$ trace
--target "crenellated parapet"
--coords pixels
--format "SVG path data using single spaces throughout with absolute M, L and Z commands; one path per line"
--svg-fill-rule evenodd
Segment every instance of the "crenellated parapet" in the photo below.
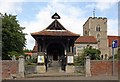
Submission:
M 86 25 L 87 22 L 92 20 L 99 21 L 107 22 L 107 18 L 105 17 L 89 17 L 87 21 L 85 22 L 83 26 Z

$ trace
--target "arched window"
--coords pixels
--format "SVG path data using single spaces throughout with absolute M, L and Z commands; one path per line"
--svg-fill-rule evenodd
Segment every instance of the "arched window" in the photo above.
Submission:
M 103 59 L 103 55 L 101 55 L 101 59 Z
M 96 31 L 100 31 L 100 25 L 98 25 L 97 24 Z
M 107 54 L 105 54 L 105 60 L 107 60 Z

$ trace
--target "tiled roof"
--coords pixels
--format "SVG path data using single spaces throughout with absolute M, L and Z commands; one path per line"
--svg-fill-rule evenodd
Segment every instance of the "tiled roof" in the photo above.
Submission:
M 97 41 L 95 37 L 93 36 L 81 36 L 74 42 L 79 43 L 97 43 Z
M 27 52 L 24 54 L 31 56 L 32 56 L 32 52 Z
M 112 41 L 114 40 L 118 40 L 118 44 L 120 47 L 120 36 L 108 36 L 108 39 L 109 47 L 113 46 L 112 45 Z
M 38 52 L 38 46 L 35 45 L 32 51 L 32 53 L 34 53 Z
M 47 28 L 41 31 L 32 33 L 30 34 L 33 36 L 39 35 L 40 37 L 40 35 L 43 36 L 78 36 L 79 38 L 80 35 L 69 31 L 64 28 L 57 20 L 54 20 Z
M 44 30 L 42 31 L 31 33 L 32 36 L 36 35 L 47 36 L 79 36 L 81 35 L 77 34 L 71 32 L 67 30 L 60 31 L 56 30 L 51 31 L 53 30 Z
M 37 41 L 35 41 L 35 45 L 32 51 L 32 53 L 34 53 L 38 52 L 38 45 Z

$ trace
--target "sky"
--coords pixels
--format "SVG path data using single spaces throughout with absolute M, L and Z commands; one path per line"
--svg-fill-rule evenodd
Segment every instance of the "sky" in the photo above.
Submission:
M 91 2 L 88 0 L 63 0 L 65 1 L 59 0 L 21 0 L 17 1 L 13 0 L 9 0 L 9 3 L 8 0 L 0 0 L 0 11 L 2 14 L 6 13 L 8 14 L 17 15 L 17 19 L 19 22 L 20 26 L 25 27 L 25 31 L 24 29 L 23 32 L 28 34 L 26 36 L 26 48 L 29 49 L 33 49 L 35 42 L 34 38 L 32 37 L 30 33 L 37 32 L 42 30 L 49 26 L 54 20 L 50 17 L 56 12 L 60 15 L 61 19 L 58 20 L 64 27 L 72 32 L 79 34 L 80 34 L 81 37 L 83 34 L 83 25 L 87 20 L 89 17 L 93 17 L 93 12 L 95 9 L 95 17 L 103 17 L 107 18 L 107 30 L 108 30 L 107 34 L 110 35 L 117 36 L 118 34 L 118 0 L 95 0 L 91 0 Z

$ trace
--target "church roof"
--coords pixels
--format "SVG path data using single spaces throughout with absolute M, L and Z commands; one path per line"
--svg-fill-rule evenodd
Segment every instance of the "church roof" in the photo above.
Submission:
M 112 45 L 112 41 L 114 40 L 118 40 L 118 46 L 120 46 L 120 36 L 108 36 L 108 43 L 110 48 Z
M 33 48 L 32 53 L 38 52 L 38 46 L 35 45 Z
M 79 36 L 81 37 L 77 38 L 78 39 L 74 42 L 79 43 L 97 43 L 97 41 L 95 37 L 93 36 Z
M 35 43 L 35 44 L 33 48 L 32 53 L 38 52 L 38 44 L 36 40 Z
M 55 20 L 45 29 L 48 30 L 67 30 L 56 20 Z
M 31 33 L 32 36 L 38 35 L 45 36 L 80 36 L 80 35 L 69 31 L 62 26 L 58 20 L 54 20 L 47 28 L 41 31 L 37 32 Z

